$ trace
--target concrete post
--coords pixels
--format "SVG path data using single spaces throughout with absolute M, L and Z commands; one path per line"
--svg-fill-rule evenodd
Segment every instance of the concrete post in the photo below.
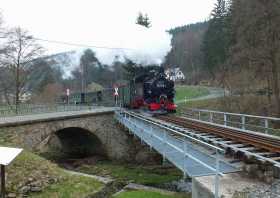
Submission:
M 219 198 L 219 153 L 217 149 L 216 150 L 216 168 L 215 183 L 215 198 Z
M 185 139 L 183 141 L 184 158 L 183 160 L 184 160 L 183 166 L 184 172 L 183 171 L 184 176 L 183 174 L 183 178 L 185 181 L 187 177 L 186 168 L 187 162 L 186 161 L 187 157 L 188 147 L 187 149 L 188 146 Z
M 246 128 L 246 118 L 243 114 L 242 119 L 242 129 L 245 130 Z
M 268 119 L 263 120 L 266 122 L 264 122 L 265 126 L 265 132 L 267 135 L 269 126 Z
M 164 165 L 166 161 L 166 145 L 167 139 L 166 135 L 168 135 L 166 133 L 168 132 L 164 131 L 164 133 L 163 142 L 164 147 L 163 151 L 164 149 L 163 154 L 163 163 L 162 161 L 163 165 Z

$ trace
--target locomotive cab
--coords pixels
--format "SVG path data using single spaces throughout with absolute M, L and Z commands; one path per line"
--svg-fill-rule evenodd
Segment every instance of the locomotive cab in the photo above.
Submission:
M 139 75 L 132 80 L 129 85 L 130 99 L 130 103 L 125 105 L 134 109 L 145 108 L 155 113 L 160 112 L 176 112 L 176 106 L 174 103 L 175 90 L 174 89 L 174 82 L 168 79 L 165 74 L 163 68 L 157 68 Z

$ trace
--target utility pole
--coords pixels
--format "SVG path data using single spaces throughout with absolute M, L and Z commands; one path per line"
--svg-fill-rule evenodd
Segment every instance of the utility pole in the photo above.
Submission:
M 84 64 L 82 64 L 81 70 L 82 68 L 81 75 L 81 93 L 84 93 Z
M 81 101 L 80 101 L 82 104 L 85 103 L 85 77 L 84 79 L 85 75 L 84 68 L 85 70 L 84 65 L 82 62 L 81 69 L 82 69 L 81 74 L 81 85 L 82 85 L 81 90 L 81 94 L 80 98 L 81 96 Z

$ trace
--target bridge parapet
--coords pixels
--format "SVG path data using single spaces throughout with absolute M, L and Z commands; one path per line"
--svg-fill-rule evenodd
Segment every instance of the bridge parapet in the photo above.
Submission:
M 79 110 L 77 109 L 70 111 L 70 109 L 67 111 L 56 112 L 52 112 L 37 114 L 25 115 L 6 117 L 0 117 L 0 127 L 15 126 L 29 124 L 41 122 L 52 121 L 56 121 L 74 118 L 79 118 L 86 117 L 103 114 L 113 114 L 116 109 L 117 108 L 111 107 L 113 108 L 107 107 L 93 107 L 95 108 L 88 109 L 84 108 Z
M 5 117 L 10 117 L 14 116 L 39 114 L 48 113 L 59 112 L 78 111 L 93 110 L 102 107 L 114 107 L 114 105 L 112 104 L 107 104 L 101 103 L 103 104 L 25 104 L 6 106 L 0 106 L 0 118 Z

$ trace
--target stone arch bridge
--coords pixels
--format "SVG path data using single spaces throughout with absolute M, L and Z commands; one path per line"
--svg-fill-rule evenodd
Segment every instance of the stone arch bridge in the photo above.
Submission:
M 118 126 L 114 118 L 114 108 L 98 108 L 98 109 L 87 111 L 50 113 L 34 115 L 21 116 L 6 118 L 1 118 L 0 123 L 0 131 L 13 138 L 13 140 L 19 147 L 23 147 L 30 150 L 44 150 L 46 146 L 59 145 L 65 146 L 69 148 L 79 144 L 91 143 L 94 152 L 101 154 L 105 154 L 108 158 L 113 160 L 130 161 L 134 160 L 139 161 L 146 160 L 152 156 L 150 154 L 145 146 L 141 145 L 139 141 L 135 139 L 126 131 Z M 91 138 L 92 142 L 86 142 Z

